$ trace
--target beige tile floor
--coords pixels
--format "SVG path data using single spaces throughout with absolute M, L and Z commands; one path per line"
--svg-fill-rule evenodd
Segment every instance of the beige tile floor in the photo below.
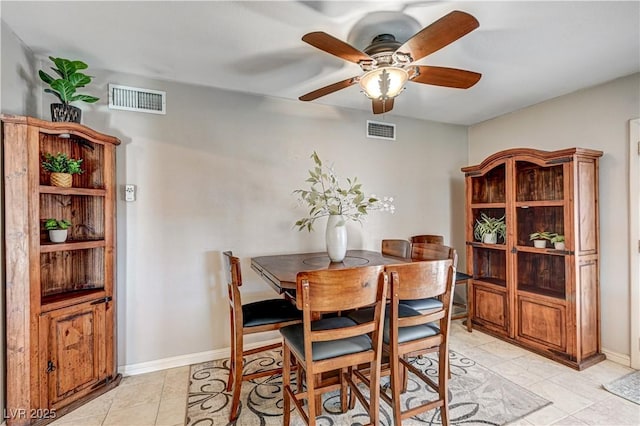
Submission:
M 580 372 L 551 361 L 527 351 L 477 331 L 468 334 L 460 321 L 454 321 L 451 335 L 451 349 L 462 353 L 495 372 L 553 402 L 554 403 L 510 425 L 640 425 L 640 406 L 618 397 L 604 390 L 601 385 L 633 371 L 631 369 L 607 360 Z M 165 426 L 184 425 L 189 367 L 177 368 L 123 378 L 121 385 L 52 423 L 53 426 L 87 426 L 100 425 L 141 426 L 160 425 Z

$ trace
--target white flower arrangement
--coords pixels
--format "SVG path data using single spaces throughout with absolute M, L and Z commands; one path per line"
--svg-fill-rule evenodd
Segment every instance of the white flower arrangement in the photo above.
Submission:
M 339 180 L 332 167 L 325 167 L 315 151 L 311 156 L 316 166 L 309 171 L 310 176 L 307 180 L 311 185 L 308 190 L 298 189 L 292 192 L 298 194 L 300 204 L 305 203 L 311 207 L 308 216 L 299 220 L 295 224 L 299 230 L 307 229 L 309 231 L 313 231 L 313 223 L 319 218 L 331 215 L 342 215 L 345 221 L 350 220 L 362 223 L 363 217 L 373 210 L 380 210 L 394 213 L 393 197 L 384 197 L 380 199 L 373 195 L 366 197 L 356 176 L 352 179 L 347 178 L 347 187 L 340 186 Z

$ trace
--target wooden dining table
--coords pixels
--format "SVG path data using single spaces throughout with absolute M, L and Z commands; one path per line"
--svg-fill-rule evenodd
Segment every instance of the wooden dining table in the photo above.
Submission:
M 285 293 L 291 298 L 295 298 L 297 272 L 316 270 L 352 268 L 363 266 L 376 266 L 412 262 L 410 258 L 397 257 L 386 255 L 376 251 L 362 250 L 348 250 L 343 262 L 331 262 L 326 252 L 316 252 L 260 256 L 251 258 L 251 268 L 260 276 L 277 292 L 281 294 Z M 468 316 L 468 306 L 464 303 L 454 302 L 454 312 L 451 319 L 467 318 L 467 329 L 471 332 L 471 326 Z M 472 277 L 461 271 L 456 271 L 455 281 L 457 285 L 464 284 Z
M 384 255 L 379 252 L 364 250 L 348 250 L 343 262 L 331 262 L 326 252 L 317 252 L 251 257 L 251 268 L 259 275 L 276 291 L 281 294 L 287 291 L 296 289 L 296 277 L 298 272 L 315 270 L 336 269 L 370 266 L 376 266 L 410 262 L 412 260 Z

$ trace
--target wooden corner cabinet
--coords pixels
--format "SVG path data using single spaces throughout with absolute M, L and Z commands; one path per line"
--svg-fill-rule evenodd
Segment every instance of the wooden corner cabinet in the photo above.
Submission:
M 120 142 L 117 138 L 102 134 L 77 123 L 54 123 L 28 117 L 1 115 L 4 152 L 4 195 L 6 298 L 6 353 L 7 405 L 5 417 L 9 425 L 44 424 L 118 384 L 121 377 L 117 374 L 115 326 L 115 148 Z M 74 159 L 82 158 L 83 174 L 73 174 L 73 187 L 65 188 L 49 185 L 50 176 L 41 165 L 46 153 L 63 153 Z M 66 219 L 72 222 L 65 243 L 50 243 L 44 224 L 47 218 Z
M 583 369 L 604 359 L 600 340 L 599 245 L 598 184 L 598 160 L 603 152 L 578 148 L 550 152 L 518 148 L 495 153 L 478 165 L 464 168 L 466 187 L 466 230 L 467 272 L 473 276 L 469 283 L 469 311 L 471 324 L 479 329 L 577 369 Z M 483 213 L 489 217 L 506 218 L 506 234 L 497 244 L 487 244 L 474 239 L 474 225 Z M 529 234 L 542 231 L 565 236 L 565 248 L 557 249 L 547 241 L 547 248 L 535 248 Z

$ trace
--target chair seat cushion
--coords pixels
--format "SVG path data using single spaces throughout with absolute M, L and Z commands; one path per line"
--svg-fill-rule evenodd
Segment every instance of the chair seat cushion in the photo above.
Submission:
M 435 309 L 442 309 L 443 305 L 442 301 L 436 298 L 423 298 L 425 299 L 405 300 L 400 300 L 400 304 L 407 306 L 415 310 L 419 311 L 423 311 Z
M 243 316 L 243 327 L 253 327 L 302 319 L 302 311 L 299 311 L 291 302 L 284 299 L 270 299 L 246 304 L 242 306 Z
M 366 335 L 362 335 L 353 337 L 328 341 L 312 342 L 312 353 L 313 361 L 317 361 L 366 351 L 372 349 L 372 344 L 370 338 Z M 303 324 L 296 324 L 279 329 L 286 343 L 294 350 L 302 355 L 304 360 L 304 335 Z M 356 325 L 356 322 L 346 317 L 332 317 L 313 321 L 311 325 L 312 330 L 326 330 L 342 328 Z
M 431 323 L 405 327 L 401 327 L 398 332 L 398 342 L 403 343 L 435 335 L 440 332 L 438 327 Z M 348 316 L 358 323 L 362 323 L 372 321 L 374 314 L 374 308 L 366 308 L 351 312 Z M 422 315 L 418 311 L 401 304 L 398 307 L 398 314 L 399 318 Z M 390 341 L 389 319 L 390 307 L 386 306 L 383 336 L 383 342 L 388 345 Z

